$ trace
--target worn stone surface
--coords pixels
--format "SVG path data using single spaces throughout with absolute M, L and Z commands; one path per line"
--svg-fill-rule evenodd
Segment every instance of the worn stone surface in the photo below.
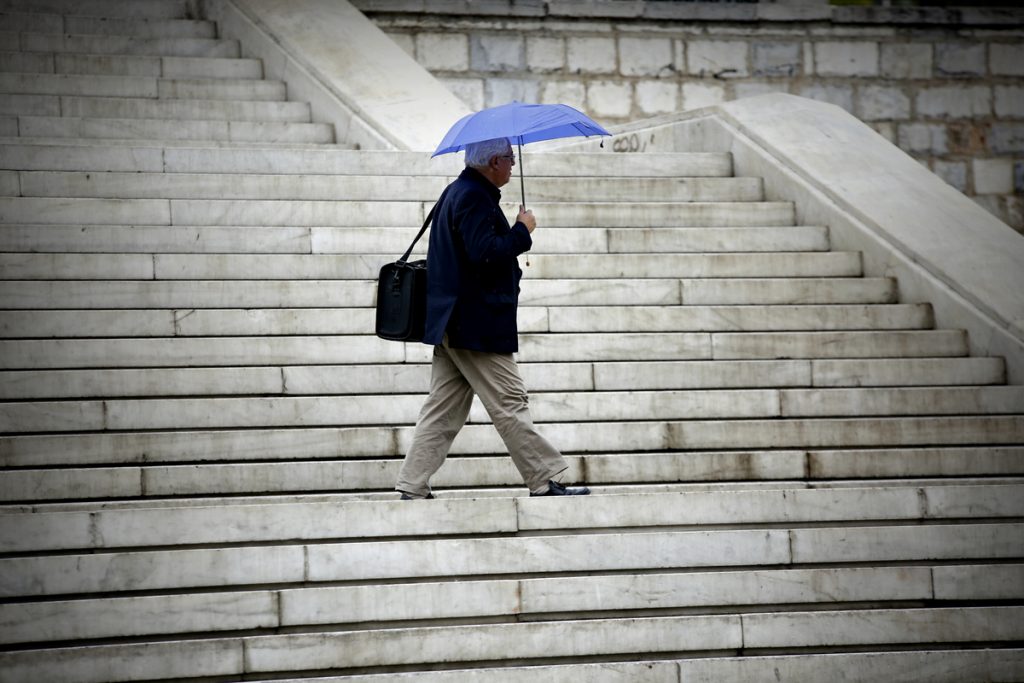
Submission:
M 879 44 L 872 42 L 850 41 L 824 41 L 815 44 L 815 70 L 818 75 L 827 76 L 860 76 L 867 77 L 879 75 Z
M 801 60 L 803 51 L 800 43 L 754 43 L 752 47 L 752 71 L 754 76 L 785 76 L 790 77 L 800 75 L 803 71 Z
M 1014 192 L 1014 178 L 1013 163 L 1011 159 L 998 158 L 996 159 L 974 159 L 971 164 L 975 193 L 983 195 L 988 194 L 1008 194 Z
M 674 75 L 673 60 L 673 45 L 670 39 L 635 38 L 623 37 L 618 40 L 618 45 L 620 65 L 619 70 L 623 76 L 670 76 Z
M 935 67 L 937 74 L 945 76 L 962 77 L 977 77 L 985 74 L 987 52 L 985 44 L 940 43 L 935 45 Z
M 522 69 L 525 64 L 525 43 L 523 37 L 519 36 L 499 35 L 480 35 L 471 37 L 470 44 L 470 68 L 475 71 L 503 73 Z
M 617 64 L 615 39 L 603 37 L 568 37 L 567 42 L 567 68 L 571 73 L 586 74 L 609 74 L 616 72 Z
M 926 43 L 883 43 L 880 47 L 880 76 L 888 78 L 907 79 L 924 79 L 931 78 L 933 74 L 933 45 Z
M 727 79 L 747 76 L 749 72 L 749 44 L 741 41 L 720 41 L 692 40 L 686 44 L 687 73 L 704 78 L 720 78 Z
M 465 71 L 469 66 L 469 50 L 468 41 L 465 36 L 457 34 L 420 33 L 415 36 L 415 47 L 417 59 L 425 68 L 434 70 L 447 71 Z
M 863 120 L 869 121 L 884 120 L 900 120 L 909 118 L 911 110 L 911 100 L 903 90 L 898 88 L 881 86 L 869 86 L 858 89 L 856 113 Z

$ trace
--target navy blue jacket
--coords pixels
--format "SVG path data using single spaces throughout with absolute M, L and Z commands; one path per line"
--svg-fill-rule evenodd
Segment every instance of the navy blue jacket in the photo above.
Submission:
M 423 343 L 439 345 L 447 332 L 449 347 L 499 353 L 512 353 L 518 351 L 517 313 L 519 285 L 522 274 L 516 256 L 531 249 L 532 239 L 525 225 L 518 221 L 511 227 L 499 206 L 500 190 L 477 170 L 467 167 L 447 189 L 442 201 L 436 209 L 430 234 L 427 261 L 428 278 L 426 323 Z

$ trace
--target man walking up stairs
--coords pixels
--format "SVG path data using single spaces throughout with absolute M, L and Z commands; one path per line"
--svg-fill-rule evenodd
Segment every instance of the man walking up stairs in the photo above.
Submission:
M 0 79 L 0 681 L 295 680 L 386 681 L 987 681 L 1024 679 L 1024 391 L 1007 383 L 1003 358 L 970 356 L 964 331 L 936 328 L 930 304 L 899 302 L 897 281 L 865 276 L 860 253 L 831 249 L 829 226 L 799 224 L 792 203 L 768 200 L 760 177 L 735 177 L 729 154 L 532 154 L 533 210 L 545 227 L 536 236 L 520 299 L 520 364 L 540 430 L 566 453 L 569 480 L 588 482 L 594 496 L 531 499 L 478 404 L 433 483 L 436 499 L 410 504 L 391 491 L 429 380 L 430 347 L 383 342 L 373 336 L 374 278 L 380 265 L 402 251 L 440 191 L 459 170 L 411 152 L 354 150 L 287 96 L 287 84 L 262 80 L 262 66 L 178 0 L 1 1 Z

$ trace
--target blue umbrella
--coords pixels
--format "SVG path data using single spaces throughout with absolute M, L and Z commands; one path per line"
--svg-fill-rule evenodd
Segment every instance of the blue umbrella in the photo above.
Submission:
M 562 104 L 527 104 L 514 102 L 486 109 L 465 116 L 453 125 L 434 152 L 431 157 L 463 150 L 468 144 L 503 137 L 516 142 L 519 150 L 519 165 L 523 203 L 525 207 L 522 155 L 522 144 L 566 137 L 600 135 L 611 136 L 609 132 L 584 114 L 572 107 Z

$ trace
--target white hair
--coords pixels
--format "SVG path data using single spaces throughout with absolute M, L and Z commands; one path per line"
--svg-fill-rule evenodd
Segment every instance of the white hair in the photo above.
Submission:
M 511 148 L 510 144 L 507 138 L 497 138 L 488 140 L 467 144 L 465 148 L 465 165 L 474 168 L 486 168 L 489 164 L 491 158 L 506 154 Z

